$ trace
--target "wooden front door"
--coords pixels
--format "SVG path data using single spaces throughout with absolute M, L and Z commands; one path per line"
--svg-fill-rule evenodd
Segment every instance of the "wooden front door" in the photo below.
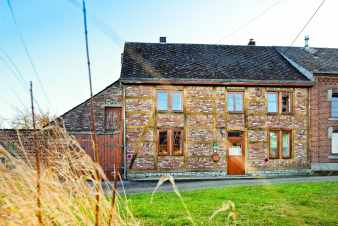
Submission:
M 245 173 L 245 157 L 244 136 L 244 132 L 240 131 L 229 131 L 228 134 L 228 140 L 230 144 L 230 145 L 227 152 L 228 159 L 227 164 L 227 170 L 229 175 L 244 175 Z

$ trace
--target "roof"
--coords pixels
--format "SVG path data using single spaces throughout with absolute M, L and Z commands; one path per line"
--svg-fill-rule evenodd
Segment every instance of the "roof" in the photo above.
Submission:
M 103 92 L 110 88 L 115 86 L 119 86 L 120 84 L 120 79 L 117 80 L 109 85 L 105 88 L 97 93 L 93 95 L 93 98 L 99 95 Z M 88 98 L 84 101 L 80 103 L 58 117 L 59 118 L 57 119 L 62 118 L 67 114 L 83 104 L 87 103 L 91 99 L 90 97 Z
M 286 60 L 274 47 L 258 46 L 254 46 L 195 44 L 155 43 L 148 43 L 129 42 L 125 43 L 121 73 L 121 82 L 132 81 L 211 81 L 234 82 L 242 82 L 273 83 L 283 83 L 287 82 L 294 83 L 305 83 L 310 81 Z
M 323 73 L 338 74 L 338 48 L 316 48 L 312 47 L 308 48 L 300 47 L 275 47 L 279 52 L 284 55 L 289 59 L 312 73 Z

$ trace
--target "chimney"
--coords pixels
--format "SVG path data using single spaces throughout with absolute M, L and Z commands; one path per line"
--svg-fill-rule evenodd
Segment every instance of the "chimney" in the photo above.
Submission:
M 256 44 L 255 40 L 252 38 L 250 38 L 248 44 L 248 45 L 253 46 L 257 45 Z
M 307 48 L 309 48 L 309 37 L 307 34 L 304 39 L 305 43 L 304 47 Z
M 159 39 L 160 43 L 166 43 L 166 38 L 167 37 L 164 36 L 160 37 L 160 41 Z

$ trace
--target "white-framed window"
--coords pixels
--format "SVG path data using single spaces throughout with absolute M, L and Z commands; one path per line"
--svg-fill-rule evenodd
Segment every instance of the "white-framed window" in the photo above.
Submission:
M 293 92 L 283 91 L 269 91 L 271 92 L 267 92 L 267 109 L 268 113 L 274 113 L 289 114 L 293 112 L 293 105 L 292 100 L 293 102 L 292 93 Z
M 227 108 L 228 112 L 243 112 L 243 92 L 228 92 L 227 99 Z
M 157 93 L 157 110 L 160 111 L 183 112 L 183 93 L 182 91 L 172 90 L 158 90 Z
M 268 92 L 267 94 L 268 108 L 268 112 L 271 113 L 277 113 L 278 111 L 278 92 Z
M 332 139 L 331 145 L 332 143 L 331 149 L 331 153 L 334 154 L 338 154 L 338 132 L 337 130 L 332 132 L 331 141 Z
M 335 118 L 338 118 L 338 93 L 332 93 L 331 106 L 331 116 Z
M 160 111 L 167 111 L 169 108 L 169 102 L 168 93 L 164 91 L 158 91 L 157 94 L 157 109 Z

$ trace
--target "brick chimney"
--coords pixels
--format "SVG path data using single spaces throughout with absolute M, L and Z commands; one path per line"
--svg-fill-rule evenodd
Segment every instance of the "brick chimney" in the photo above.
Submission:
M 163 36 L 159 38 L 160 43 L 166 43 L 166 38 L 167 37 Z
M 248 44 L 248 45 L 253 46 L 257 45 L 256 44 L 255 40 L 252 38 L 250 38 Z

